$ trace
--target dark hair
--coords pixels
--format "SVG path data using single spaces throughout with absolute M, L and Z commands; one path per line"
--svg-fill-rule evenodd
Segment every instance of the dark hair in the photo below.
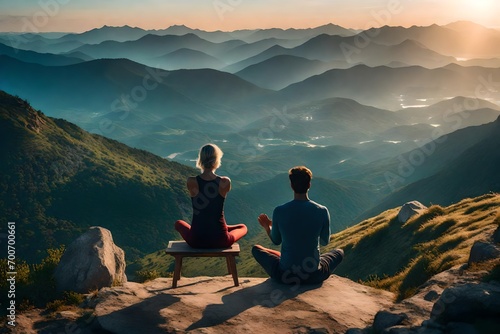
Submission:
M 310 187 L 310 183 L 312 178 L 312 174 L 311 170 L 304 166 L 299 166 L 289 169 L 289 177 L 291 184 L 291 186 L 295 193 L 303 194 L 307 192 Z

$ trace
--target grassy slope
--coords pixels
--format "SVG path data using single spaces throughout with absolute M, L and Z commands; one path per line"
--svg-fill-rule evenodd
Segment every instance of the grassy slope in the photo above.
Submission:
M 391 209 L 332 236 L 330 245 L 344 249 L 346 254 L 345 262 L 338 268 L 337 273 L 355 280 L 367 281 L 371 285 L 391 290 L 403 297 L 410 295 L 417 287 L 433 275 L 455 265 L 467 262 L 471 246 L 475 241 L 490 235 L 500 222 L 500 194 L 487 194 L 474 198 L 468 198 L 447 207 L 435 205 L 428 208 L 425 212 L 413 217 L 404 224 L 397 222 L 397 215 L 399 208 Z
M 423 283 L 434 274 L 467 261 L 472 244 L 477 240 L 492 232 L 500 222 L 500 194 L 487 194 L 476 198 L 468 198 L 448 207 L 432 206 L 425 212 L 412 218 L 403 225 L 397 221 L 398 208 L 391 209 L 338 233 L 332 235 L 330 244 L 321 250 L 324 251 L 335 248 L 343 248 L 346 256 L 344 262 L 338 267 L 336 274 L 363 281 L 371 285 L 394 291 L 402 297 L 410 295 L 418 285 Z M 272 245 L 263 231 L 254 238 L 240 242 L 242 251 L 237 262 L 239 276 L 264 277 L 265 274 L 255 261 L 250 252 L 252 244 L 258 243 L 268 247 Z M 183 276 L 212 275 L 222 275 L 226 273 L 225 262 L 221 259 L 190 259 L 183 264 Z M 170 275 L 173 270 L 173 259 L 160 250 L 131 265 L 130 270 L 155 270 L 161 275 Z

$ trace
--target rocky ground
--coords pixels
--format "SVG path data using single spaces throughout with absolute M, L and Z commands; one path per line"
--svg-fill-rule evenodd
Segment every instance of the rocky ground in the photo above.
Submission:
M 18 326 L 11 333 L 142 333 L 335 333 L 430 333 L 434 334 L 451 333 L 497 333 L 500 305 L 500 286 L 499 282 L 481 283 L 480 278 L 486 273 L 479 271 L 468 271 L 457 266 L 435 276 L 420 288 L 416 295 L 395 304 L 393 293 L 368 287 L 335 275 L 321 285 L 309 286 L 281 285 L 265 278 L 240 278 L 241 286 L 233 287 L 231 276 L 215 277 L 182 278 L 177 288 L 171 289 L 171 278 L 159 278 L 144 284 L 129 282 L 120 287 L 104 288 L 88 298 L 83 308 L 60 312 L 50 316 L 39 310 L 32 310 L 18 316 Z M 479 324 L 470 318 L 482 318 L 482 314 L 490 318 L 489 322 Z
M 44 315 L 33 310 L 18 317 L 18 327 L 13 333 L 96 333 L 101 332 L 128 333 L 259 333 L 264 331 L 268 333 L 344 333 L 350 328 L 366 327 L 373 319 L 375 314 L 382 308 L 390 307 L 394 298 L 392 293 L 375 289 L 355 283 L 345 278 L 333 276 L 320 286 L 281 285 L 265 278 L 240 278 L 240 286 L 234 288 L 231 277 L 210 277 L 182 278 L 177 288 L 171 289 L 171 278 L 161 278 L 142 284 L 129 282 L 120 287 L 107 288 L 101 289 L 97 295 L 87 302 L 87 310 L 93 310 L 93 314 L 77 321 L 76 311 L 63 312 L 50 319 L 43 319 Z

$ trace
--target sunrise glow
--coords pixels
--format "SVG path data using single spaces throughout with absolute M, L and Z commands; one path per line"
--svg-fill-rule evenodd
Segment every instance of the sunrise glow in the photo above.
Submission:
M 500 23 L 497 15 L 500 11 L 500 2 L 492 0 L 446 0 L 440 1 L 422 0 L 418 1 L 402 0 L 355 0 L 347 2 L 319 0 L 310 1 L 294 0 L 287 1 L 283 0 L 270 1 L 218 0 L 167 1 L 150 0 L 139 2 L 129 0 L 119 1 L 75 0 L 71 1 L 53 0 L 42 1 L 29 0 L 20 2 L 0 2 L 0 31 L 11 31 L 24 32 L 36 30 L 40 32 L 49 31 L 69 31 L 80 32 L 105 25 L 118 26 L 128 25 L 149 29 L 162 29 L 172 25 L 184 24 L 190 27 L 206 30 L 228 30 L 278 27 L 279 28 L 308 28 L 333 23 L 350 28 L 364 29 L 371 26 L 394 25 L 408 26 L 415 25 L 445 24 L 463 20 L 473 21 L 487 27 L 500 28 Z

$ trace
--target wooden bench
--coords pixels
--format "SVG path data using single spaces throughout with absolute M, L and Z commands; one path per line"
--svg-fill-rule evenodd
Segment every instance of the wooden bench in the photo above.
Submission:
M 235 243 L 229 248 L 219 249 L 206 249 L 192 248 L 184 241 L 169 241 L 166 253 L 173 256 L 175 259 L 175 265 L 172 288 L 177 288 L 177 282 L 180 278 L 182 266 L 183 257 L 225 257 L 229 274 L 231 274 L 234 282 L 234 286 L 239 286 L 239 284 L 235 257 L 239 255 L 240 249 L 239 244 Z

